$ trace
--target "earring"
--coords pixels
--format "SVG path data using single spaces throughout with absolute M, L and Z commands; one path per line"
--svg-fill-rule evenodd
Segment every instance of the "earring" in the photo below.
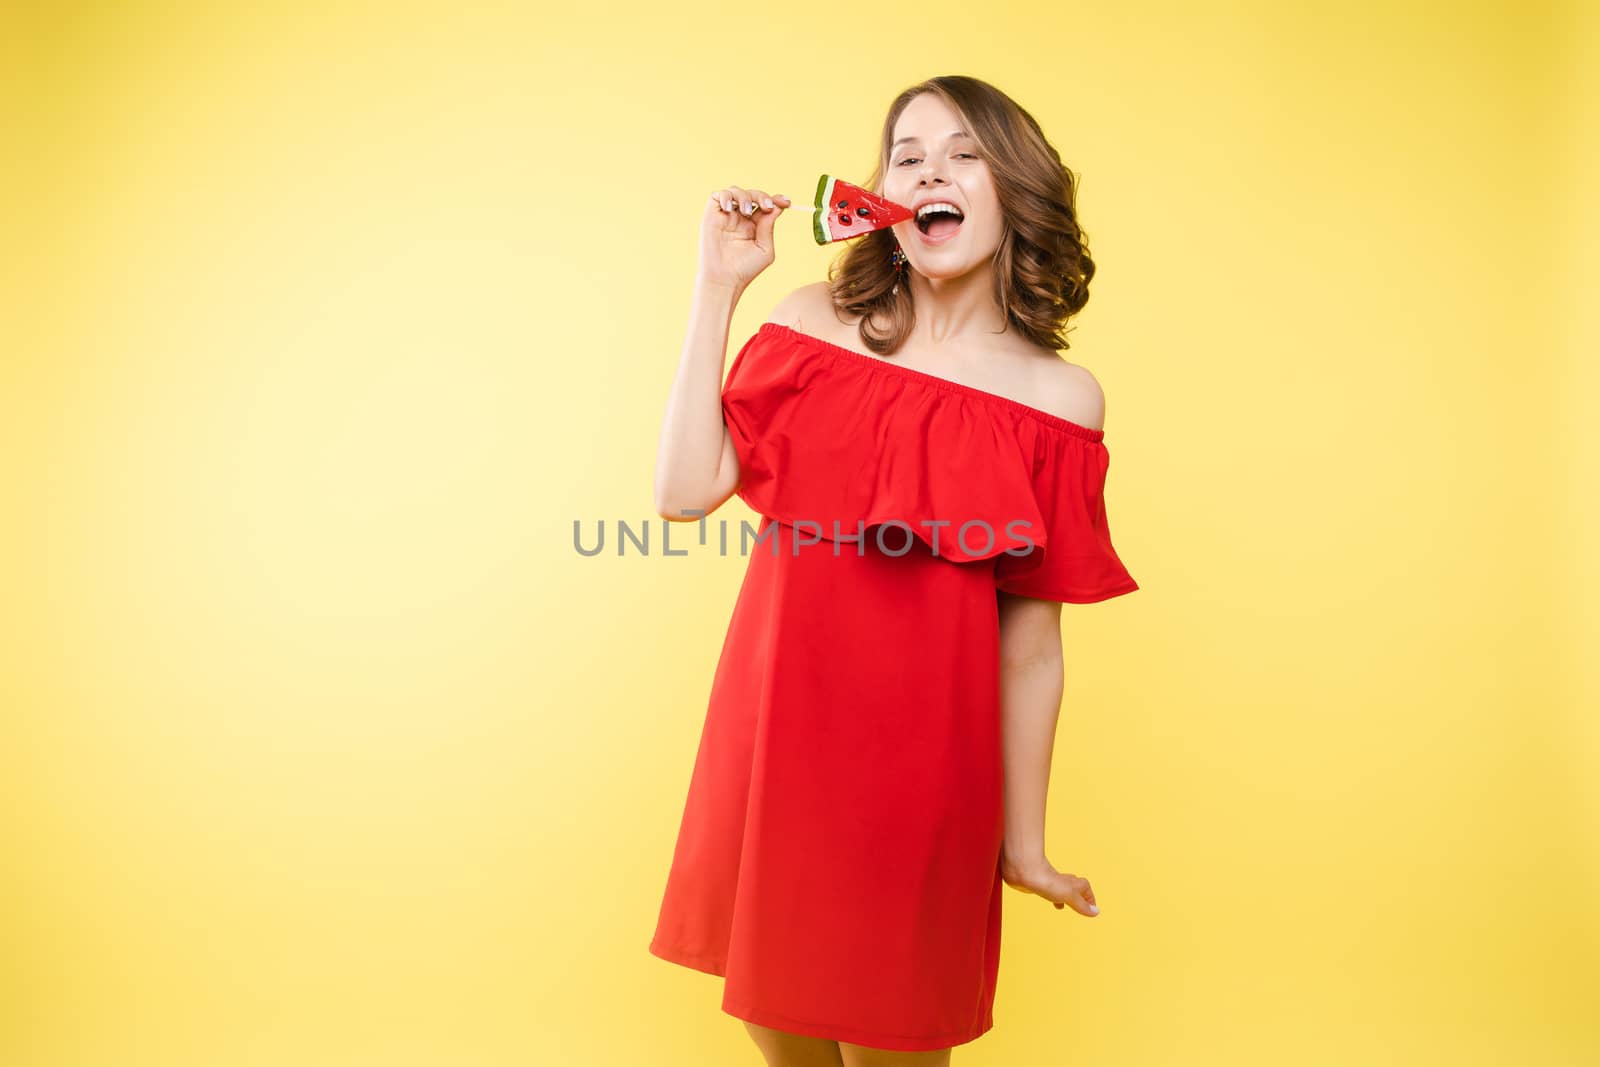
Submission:
M 892 290 L 892 295 L 897 295 L 899 290 L 899 279 L 904 277 L 908 259 L 897 242 L 890 257 L 896 273 L 896 282 Z

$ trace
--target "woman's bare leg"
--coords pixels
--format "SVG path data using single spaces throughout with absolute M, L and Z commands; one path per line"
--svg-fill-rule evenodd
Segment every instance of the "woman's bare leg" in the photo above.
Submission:
M 745 1021 L 745 1025 L 770 1067 L 845 1067 L 841 1057 L 839 1042 L 796 1034 Z
M 842 1067 L 948 1067 L 952 1050 L 948 1048 L 938 1050 L 913 1052 L 887 1050 L 852 1044 L 840 1041 L 839 1045 L 843 1062 Z

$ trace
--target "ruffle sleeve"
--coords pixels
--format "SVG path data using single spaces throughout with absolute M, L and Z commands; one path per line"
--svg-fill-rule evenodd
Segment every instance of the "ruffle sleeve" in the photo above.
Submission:
M 1042 552 L 1001 556 L 995 566 L 996 587 L 1006 593 L 1068 603 L 1093 603 L 1131 592 L 1139 588 L 1117 553 L 1110 536 L 1105 491 L 1110 454 L 1101 440 L 1092 442 L 1061 435 L 1041 434 L 1036 441 L 1038 449 L 1032 482 L 1033 496 L 1043 516 Z
M 768 322 L 739 349 L 722 390 L 722 410 L 741 466 L 737 493 L 755 512 L 837 541 L 852 541 L 876 526 L 901 525 L 898 535 L 876 534 L 894 552 L 912 536 L 951 562 L 991 566 L 998 590 L 1062 602 L 1093 602 L 1138 589 L 1111 545 L 1102 493 L 1108 461 L 1102 433 L 1017 402 Z

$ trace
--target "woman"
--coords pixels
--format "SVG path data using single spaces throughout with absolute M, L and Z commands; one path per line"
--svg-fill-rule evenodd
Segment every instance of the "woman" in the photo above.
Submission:
M 826 280 L 789 293 L 741 349 L 720 388 L 732 311 L 747 285 L 774 260 L 773 229 L 790 198 L 730 185 L 712 196 L 705 213 L 690 329 L 666 411 L 656 474 L 656 508 L 666 519 L 697 520 L 737 492 L 762 518 L 720 658 L 651 952 L 725 979 L 722 1009 L 744 1021 L 769 1065 L 948 1064 L 951 1049 L 991 1029 L 1004 884 L 1091 916 L 1098 911 L 1088 880 L 1055 870 L 1044 855 L 1044 813 L 1051 752 L 1064 680 L 1059 604 L 1096 602 L 1138 589 L 1110 543 L 1104 503 L 1103 397 L 1091 373 L 1060 358 L 1065 321 L 1084 305 L 1093 268 L 1076 221 L 1074 180 L 1029 114 L 987 82 L 953 75 L 915 85 L 895 99 L 884 125 L 878 167 L 865 188 L 919 210 L 918 218 L 852 240 Z

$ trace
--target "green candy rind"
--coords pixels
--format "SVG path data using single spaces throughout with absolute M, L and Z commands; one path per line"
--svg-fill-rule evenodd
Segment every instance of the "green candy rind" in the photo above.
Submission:
M 813 214 L 813 234 L 816 241 L 820 246 L 829 243 L 827 231 L 824 226 L 823 221 L 829 209 L 829 194 L 832 180 L 829 175 L 823 174 L 819 178 L 814 200 L 814 206 L 817 210 Z

